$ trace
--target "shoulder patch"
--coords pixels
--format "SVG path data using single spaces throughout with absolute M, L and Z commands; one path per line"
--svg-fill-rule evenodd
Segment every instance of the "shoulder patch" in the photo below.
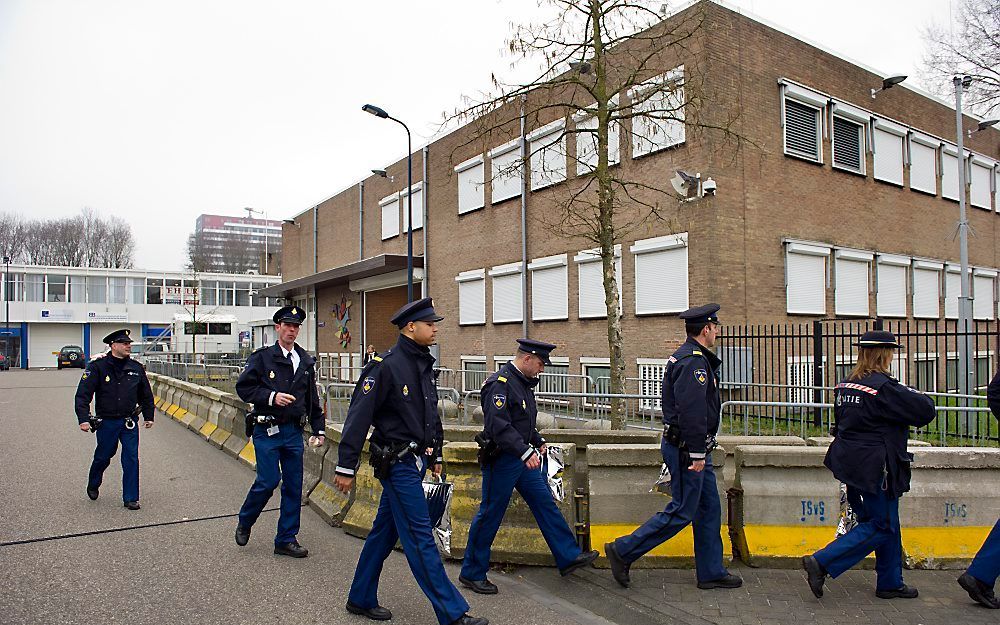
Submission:
M 708 377 L 706 369 L 702 369 L 698 368 L 693 373 L 694 377 L 699 384 L 704 386 L 707 382 Z
M 367 394 L 374 388 L 375 384 L 375 379 L 370 376 L 365 378 L 362 384 L 362 388 L 363 394 Z
M 90 375 L 90 370 L 88 369 L 84 371 L 82 375 L 82 380 L 87 380 Z
M 493 404 L 497 409 L 501 409 L 505 406 L 506 400 L 506 395 L 502 394 L 493 394 Z

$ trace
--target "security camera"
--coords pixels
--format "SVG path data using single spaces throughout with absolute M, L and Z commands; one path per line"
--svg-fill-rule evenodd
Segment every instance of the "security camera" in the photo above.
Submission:
M 715 196 L 717 189 L 717 185 L 715 181 L 710 177 L 702 183 L 702 187 L 703 195 L 708 196 Z

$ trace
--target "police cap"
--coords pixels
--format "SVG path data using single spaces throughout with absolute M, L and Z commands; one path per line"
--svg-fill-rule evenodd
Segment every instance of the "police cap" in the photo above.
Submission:
M 519 351 L 535 355 L 541 359 L 544 364 L 548 365 L 552 364 L 549 358 L 550 353 L 557 347 L 553 344 L 526 338 L 524 339 L 517 339 L 518 347 Z
M 126 328 L 117 330 L 109 334 L 103 338 L 103 342 L 109 345 L 113 343 L 131 343 L 133 342 L 130 336 L 130 330 Z
M 711 323 L 720 324 L 717 314 L 721 307 L 719 304 L 711 303 L 700 306 L 690 308 L 679 314 L 679 317 L 684 320 L 686 324 L 694 325 Z
M 864 348 L 890 347 L 891 348 L 902 348 L 903 346 L 896 342 L 894 334 L 890 331 L 876 330 L 872 330 L 864 333 L 858 342 L 852 345 Z
M 409 322 L 414 321 L 437 322 L 444 319 L 435 313 L 432 299 L 428 297 L 408 303 L 399 309 L 389 321 L 400 328 L 405 327 Z
M 273 316 L 273 320 L 275 324 L 285 323 L 292 324 L 301 325 L 305 319 L 306 315 L 305 311 L 296 306 L 286 306 L 279 309 Z

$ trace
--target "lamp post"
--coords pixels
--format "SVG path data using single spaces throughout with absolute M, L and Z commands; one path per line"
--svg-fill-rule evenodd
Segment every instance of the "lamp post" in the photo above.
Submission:
M 4 256 L 3 261 L 5 265 L 4 281 L 5 319 L 4 354 L 5 361 L 8 367 L 10 364 L 9 348 L 11 339 L 9 327 L 9 308 L 11 281 L 9 272 L 10 256 Z
M 959 393 L 965 395 L 969 395 L 970 360 L 969 356 L 969 332 L 971 328 L 972 302 L 970 295 L 970 281 L 968 261 L 968 223 L 966 211 L 966 193 L 965 158 L 963 142 L 962 89 L 970 85 L 972 80 L 970 76 L 955 76 L 953 80 L 956 96 L 956 127 L 958 158 L 958 190 L 960 214 L 958 224 L 960 247 L 960 295 L 958 303 L 959 323 L 958 343 L 959 353 Z
M 264 266 L 264 274 L 269 276 L 268 265 L 268 239 L 269 237 L 267 221 L 267 215 L 265 211 L 259 210 L 249 207 L 245 207 L 244 209 L 248 214 L 248 218 L 252 218 L 252 214 L 261 214 L 265 222 L 263 227 L 265 253 Z
M 413 302 L 413 282 L 412 217 L 412 142 L 410 130 L 404 122 L 391 116 L 384 110 L 371 104 L 364 104 L 362 110 L 377 117 L 394 121 L 402 126 L 406 130 L 407 136 L 407 248 L 407 302 Z

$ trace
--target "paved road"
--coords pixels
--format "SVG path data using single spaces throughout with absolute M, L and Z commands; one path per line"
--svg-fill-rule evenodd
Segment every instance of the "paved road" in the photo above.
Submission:
M 99 501 L 92 502 L 84 496 L 85 480 L 94 438 L 77 430 L 70 406 L 79 373 L 74 371 L 0 372 L 0 481 L 5 487 L 0 504 L 0 542 L 121 528 L 125 530 L 0 547 L 0 624 L 150 623 L 201 624 L 212 622 L 362 624 L 369 621 L 343 611 L 343 602 L 362 542 L 326 525 L 308 509 L 303 511 L 300 542 L 311 549 L 310 557 L 300 561 L 273 555 L 270 547 L 276 512 L 264 513 L 247 548 L 237 548 L 231 537 L 235 521 L 232 517 L 142 528 L 136 526 L 236 513 L 253 476 L 249 468 L 206 444 L 162 414 L 153 429 L 141 431 L 141 511 L 127 511 L 121 506 L 120 467 L 115 461 L 108 471 Z M 921 589 L 920 600 L 887 602 L 873 598 L 873 572 L 855 570 L 829 585 L 826 599 L 813 599 L 799 571 L 738 569 L 748 583 L 737 591 L 699 591 L 694 587 L 692 570 L 636 570 L 633 590 L 621 590 L 606 571 L 585 570 L 564 580 L 549 568 L 520 567 L 490 573 L 503 594 L 491 598 L 465 593 L 475 613 L 498 625 L 536 623 L 596 625 L 661 623 L 738 625 L 807 622 L 843 625 L 847 623 L 935 624 L 956 622 L 997 625 L 997 612 L 974 607 L 954 581 L 955 572 L 908 571 L 906 580 Z M 401 552 L 389 557 L 380 591 L 381 602 L 394 611 L 394 624 L 435 623 L 432 610 L 410 576 Z M 457 580 L 458 566 L 449 563 L 448 572 Z

